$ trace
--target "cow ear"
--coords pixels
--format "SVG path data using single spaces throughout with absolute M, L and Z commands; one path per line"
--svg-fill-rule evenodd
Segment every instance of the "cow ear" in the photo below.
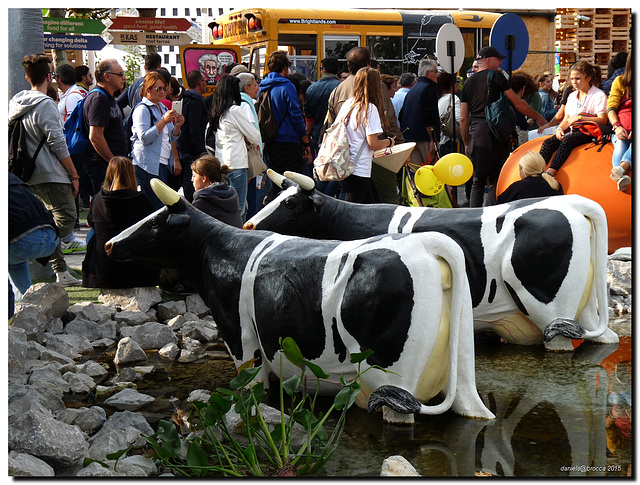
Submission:
M 312 202 L 315 211 L 317 212 L 320 210 L 324 203 L 324 197 L 316 193 L 312 193 L 309 197 Z
M 191 219 L 188 215 L 184 214 L 179 214 L 171 213 L 167 218 L 167 225 L 173 230 L 182 230 L 186 228 L 189 224 Z

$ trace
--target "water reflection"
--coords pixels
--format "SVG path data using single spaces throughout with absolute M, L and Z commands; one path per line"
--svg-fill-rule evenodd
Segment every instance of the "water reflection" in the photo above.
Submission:
M 373 476 L 379 474 L 381 461 L 388 456 L 400 454 L 410 461 L 423 476 L 473 476 L 480 473 L 514 477 L 587 477 L 625 476 L 631 473 L 631 337 L 622 337 L 619 346 L 585 344 L 578 347 L 574 353 L 550 353 L 541 348 L 515 346 L 479 341 L 476 352 L 476 377 L 478 390 L 483 400 L 496 416 L 494 421 L 465 419 L 450 413 L 439 416 L 419 416 L 413 429 L 381 424 L 380 415 L 369 416 L 358 410 L 352 412 L 347 422 L 346 434 L 333 462 L 325 470 L 326 476 Z

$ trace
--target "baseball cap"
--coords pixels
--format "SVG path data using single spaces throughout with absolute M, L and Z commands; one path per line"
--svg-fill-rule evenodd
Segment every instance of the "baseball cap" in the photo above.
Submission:
M 250 72 L 248 68 L 241 64 L 240 64 L 233 67 L 230 73 L 230 75 L 235 76 L 240 73 L 245 72 Z
M 486 46 L 481 49 L 478 53 L 476 57 L 476 59 L 484 59 L 494 57 L 501 59 L 503 59 L 507 56 L 501 54 L 495 47 L 490 46 Z

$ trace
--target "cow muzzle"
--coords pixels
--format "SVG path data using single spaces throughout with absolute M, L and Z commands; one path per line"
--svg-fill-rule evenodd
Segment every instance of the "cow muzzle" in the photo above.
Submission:
M 243 229 L 248 230 L 255 230 L 255 226 L 253 222 L 248 221 L 243 225 Z

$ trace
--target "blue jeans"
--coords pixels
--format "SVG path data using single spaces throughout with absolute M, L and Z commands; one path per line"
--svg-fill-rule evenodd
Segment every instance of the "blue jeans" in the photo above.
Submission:
M 243 218 L 243 222 L 246 222 L 245 218 L 247 211 L 247 202 L 246 204 L 248 184 L 247 173 L 248 169 L 234 169 L 228 172 L 227 176 L 230 186 L 235 189 L 238 194 L 240 210 Z
M 28 260 L 42 257 L 47 257 L 51 255 L 59 244 L 59 239 L 54 229 L 50 227 L 43 227 L 29 233 L 9 245 L 9 274 L 12 284 L 20 293 L 16 292 L 16 300 L 19 300 L 32 284 L 28 264 Z
M 614 144 L 614 152 L 612 158 L 612 166 L 615 167 L 620 166 L 621 162 L 623 161 L 627 162 L 631 167 L 632 163 L 632 144 L 631 140 L 620 140 L 614 135 L 612 140 Z
M 156 210 L 160 209 L 165 206 L 158 198 L 153 191 L 150 185 L 151 179 L 156 178 L 160 179 L 162 182 L 166 183 L 168 179 L 168 170 L 167 165 L 159 164 L 159 175 L 153 175 L 136 165 L 135 168 L 135 173 L 137 181 L 142 193 L 149 199 Z

